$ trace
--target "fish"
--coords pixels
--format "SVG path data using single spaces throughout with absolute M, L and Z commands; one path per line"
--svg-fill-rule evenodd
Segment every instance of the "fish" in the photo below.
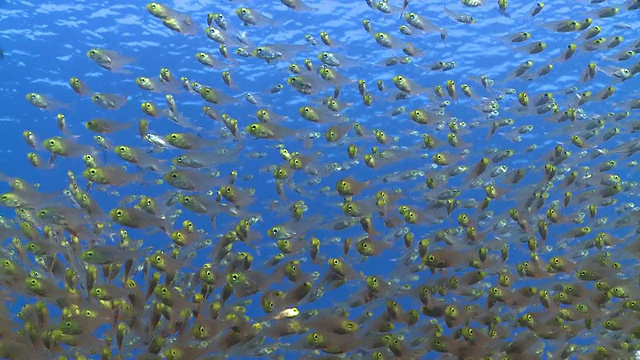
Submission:
M 640 221 L 638 169 L 640 93 L 637 89 L 640 40 L 635 29 L 640 2 L 632 0 L 602 6 L 603 0 L 527 4 L 473 0 L 442 3 L 372 0 L 329 3 L 317 0 L 283 0 L 274 3 L 228 0 L 205 12 L 199 4 L 149 2 L 97 7 L 15 3 L 1 21 L 21 51 L 0 52 L 3 69 L 3 124 L 0 205 L 0 358 L 210 359 L 236 358 L 295 359 L 487 359 L 491 358 L 622 359 L 639 357 L 638 228 Z

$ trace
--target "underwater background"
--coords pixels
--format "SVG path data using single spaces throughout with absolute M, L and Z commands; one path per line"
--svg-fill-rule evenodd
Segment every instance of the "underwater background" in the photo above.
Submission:
M 237 0 L 165 2 L 115 1 L 32 2 L 0 1 L 0 148 L 2 247 L 0 258 L 0 356 L 9 359 L 247 359 L 633 359 L 640 344 L 640 321 L 638 171 L 640 90 L 637 75 L 640 70 L 640 1 L 399 1 Z

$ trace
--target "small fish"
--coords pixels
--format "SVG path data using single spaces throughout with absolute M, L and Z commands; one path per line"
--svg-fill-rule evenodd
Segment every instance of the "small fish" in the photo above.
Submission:
M 282 3 L 287 7 L 296 11 L 305 12 L 315 12 L 318 10 L 314 8 L 313 8 L 306 4 L 301 0 L 281 0 Z
M 91 96 L 93 93 L 89 88 L 83 81 L 78 78 L 74 77 L 73 77 L 69 79 L 69 84 L 74 91 L 78 94 L 82 96 Z
M 70 105 L 62 103 L 51 98 L 37 93 L 28 93 L 25 97 L 29 103 L 43 110 L 52 111 L 63 108 L 68 108 Z
M 279 23 L 273 19 L 267 17 L 255 10 L 250 9 L 246 7 L 243 7 L 236 10 L 236 14 L 243 22 L 244 26 L 275 26 Z
M 134 122 L 125 123 L 113 120 L 100 118 L 95 118 L 90 120 L 85 123 L 85 127 L 89 130 L 101 134 L 106 134 L 124 130 L 133 126 Z
M 475 24 L 476 20 L 473 16 L 466 14 L 454 12 L 445 7 L 444 8 L 444 12 L 452 19 L 458 22 L 465 24 Z
M 86 55 L 90 59 L 97 63 L 98 65 L 107 70 L 116 73 L 123 73 L 128 74 L 131 72 L 128 70 L 124 67 L 134 62 L 135 60 L 134 58 L 128 57 L 121 54 L 112 50 L 103 49 L 99 48 L 95 48 L 87 51 Z

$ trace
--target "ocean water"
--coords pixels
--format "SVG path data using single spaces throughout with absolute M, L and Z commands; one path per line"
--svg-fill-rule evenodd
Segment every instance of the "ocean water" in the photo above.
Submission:
M 460 2 L 422 1 L 388 1 L 388 14 L 361 1 L 305 1 L 314 11 L 294 11 L 279 1 L 167 1 L 180 20 L 189 15 L 198 28 L 192 35 L 171 30 L 145 9 L 146 2 L 44 2 L 4 1 L 0 3 L 0 75 L 1 105 L 0 170 L 8 180 L 2 191 L 10 192 L 9 179 L 17 177 L 37 186 L 37 192 L 56 194 L 55 201 L 32 199 L 18 208 L 36 214 L 43 208 L 76 206 L 62 194 L 69 186 L 69 170 L 105 213 L 117 207 L 132 207 L 141 194 L 167 204 L 152 222 L 172 223 L 169 229 L 124 227 L 107 217 L 83 218 L 85 231 L 99 222 L 106 226 L 95 238 L 80 238 L 77 248 L 62 247 L 22 257 L 11 241 L 16 236 L 29 245 L 27 235 L 11 233 L 3 242 L 3 257 L 36 274 L 0 282 L 10 321 L 1 329 L 0 354 L 8 358 L 96 357 L 103 345 L 111 350 L 110 358 L 154 358 L 147 350 L 151 335 L 166 339 L 157 358 L 358 358 L 449 359 L 462 358 L 557 359 L 569 343 L 577 347 L 571 358 L 630 358 L 638 345 L 637 310 L 626 302 L 638 298 L 637 195 L 637 157 L 634 153 L 637 119 L 640 14 L 634 1 L 550 1 L 533 17 L 534 2 L 511 1 L 503 12 L 494 0 L 473 8 Z M 116 337 L 111 321 L 127 322 L 89 293 L 82 254 L 96 243 L 117 247 L 123 227 L 144 253 L 135 259 L 130 278 L 146 293 L 152 268 L 144 258 L 159 249 L 169 255 L 176 246 L 169 235 L 187 219 L 199 230 L 197 241 L 180 248 L 173 287 L 186 298 L 173 301 L 171 319 L 163 318 L 155 330 L 141 333 L 131 327 L 120 350 L 116 344 L 104 345 L 104 336 Z M 203 152 L 238 151 L 229 161 L 196 171 L 212 175 L 195 191 L 177 189 L 164 179 L 174 157 L 196 151 L 153 147 L 137 130 L 141 118 L 149 119 L 149 134 L 189 133 L 208 142 Z M 49 348 L 18 333 L 27 323 L 17 312 L 26 304 L 45 302 L 51 319 L 35 328 L 44 335 L 67 320 L 54 294 L 33 292 L 24 282 L 43 276 L 81 309 L 101 309 L 105 322 L 101 325 L 89 322 L 80 334 L 67 334 L 60 348 Z M 116 185 L 86 184 L 82 154 L 51 160 L 41 141 L 57 136 L 86 146 L 100 166 L 122 166 L 139 178 Z M 220 318 L 205 324 L 221 328 L 219 335 L 197 340 L 191 332 L 211 314 L 207 307 L 222 296 L 228 275 L 245 273 L 232 266 L 237 251 L 252 254 L 251 274 L 257 293 L 242 297 L 236 292 L 223 305 Z M 213 201 L 234 170 L 238 176 L 232 186 L 252 201 L 240 205 L 236 214 L 219 214 L 214 222 L 175 203 L 175 194 L 202 195 Z M 111 119 L 130 127 L 103 135 L 114 146 L 133 146 L 161 161 L 166 171 L 153 171 L 131 164 L 96 144 L 85 123 L 94 118 Z M 345 105 L 338 114 L 325 109 L 320 122 L 307 121 L 299 113 L 303 106 L 321 107 L 335 87 L 316 76 L 324 51 L 343 58 L 341 66 L 329 67 L 344 76 L 337 99 Z M 213 104 L 178 85 L 168 91 L 150 92 L 135 84 L 138 77 L 157 79 L 161 68 L 227 95 L 229 103 Z M 375 227 L 367 234 L 357 217 L 345 214 L 336 184 L 344 179 L 369 182 L 352 196 Z M 274 123 L 296 131 L 293 135 L 261 140 L 247 132 L 261 108 L 286 117 Z M 190 313 L 181 329 L 175 320 L 202 288 L 197 279 L 204 263 L 210 263 L 220 277 L 195 316 Z M 268 290 L 290 291 L 307 279 L 314 285 L 310 294 L 296 304 L 276 305 L 277 311 L 268 314 L 260 304 Z M 69 87 L 71 77 L 80 78 L 93 92 L 126 96 L 126 103 L 116 110 L 102 108 Z M 221 261 L 214 256 L 223 237 L 242 220 L 252 219 L 250 241 L 235 241 L 232 252 Z M 132 59 L 123 72 L 107 71 L 85 55 L 94 48 L 111 50 Z M 219 44 L 205 35 L 208 13 L 226 16 L 229 58 L 220 55 Z M 166 93 L 174 94 L 178 112 L 194 126 L 183 127 L 162 114 L 156 118 L 142 112 L 141 103 L 151 102 L 164 112 Z M 275 225 L 292 230 L 295 250 L 275 266 L 265 264 L 281 252 L 268 234 Z M 297 64 L 303 76 L 315 81 L 313 94 L 302 94 L 288 84 L 292 64 Z M 64 275 L 38 265 L 39 257 L 49 262 L 52 256 L 75 276 L 75 296 L 65 287 Z M 280 57 L 273 61 L 236 55 L 239 46 L 248 50 L 275 45 Z M 328 262 L 335 257 L 356 271 L 337 288 Z M 534 294 L 489 306 L 492 288 L 516 294 L 532 286 Z M 71 236 L 65 226 L 36 216 L 31 224 L 43 232 L 46 225 L 63 231 L 43 241 L 63 243 L 61 235 Z M 298 319 L 307 332 L 277 337 L 267 330 Z M 355 307 L 367 291 L 365 275 L 385 281 L 386 290 L 370 294 L 371 301 Z M 221 119 L 213 120 L 202 113 L 205 105 L 238 121 L 235 137 Z M 389 322 L 398 345 L 371 345 L 382 334 L 374 327 Z M 369 311 L 374 318 L 360 321 L 358 332 L 337 335 L 340 319 L 359 320 Z M 409 25 L 404 15 L 413 13 L 431 21 L 439 29 L 423 31 Z M 281 156 L 282 149 L 301 154 L 306 170 L 293 170 Z M 0 209 L 5 226 L 17 230 L 21 221 L 12 205 Z M 235 12 L 244 6 L 268 18 L 246 26 Z M 391 57 L 407 57 L 402 48 L 411 42 L 419 51 L 408 64 L 386 65 Z M 140 319 L 146 330 L 155 304 L 163 302 L 159 295 L 150 295 Z M 273 170 L 281 164 L 292 173 L 278 195 Z M 292 260 L 305 273 L 294 282 L 285 277 L 283 265 Z M 24 98 L 32 92 L 50 99 L 51 109 L 39 109 Z M 518 273 L 519 266 L 537 256 L 540 271 L 534 276 Z M 100 265 L 97 283 L 122 287 L 123 270 L 109 282 Z M 375 206 L 377 191 L 401 194 L 387 206 Z M 349 131 L 337 142 L 326 141 L 325 132 L 332 126 Z M 567 283 L 583 289 L 563 303 L 557 299 Z M 366 236 L 376 255 L 361 256 L 355 244 Z M 469 279 L 473 272 L 484 271 L 481 281 L 451 286 L 450 278 Z M 309 208 L 298 223 L 289 209 L 298 200 Z M 301 312 L 294 320 L 273 319 L 285 306 Z M 195 58 L 200 51 L 215 57 L 216 68 L 206 67 Z M 393 48 L 382 47 L 374 38 L 381 33 L 393 36 Z M 433 313 L 452 304 L 461 314 L 453 318 Z M 429 123 L 417 123 L 409 114 L 416 109 L 429 114 Z M 373 103 L 366 106 L 357 81 L 364 80 Z M 529 60 L 534 64 L 523 76 L 511 76 L 518 66 Z M 33 167 L 26 158 L 33 151 L 43 160 L 43 168 Z M 316 262 L 310 256 L 311 237 L 321 241 Z M 426 285 L 431 291 L 429 304 L 420 300 L 417 290 Z M 580 80 L 591 62 L 598 65 L 593 79 Z M 33 150 L 22 138 L 26 129 L 38 138 Z M 599 233 L 611 240 L 601 249 L 591 246 Z M 324 335 L 326 341 L 312 346 L 306 337 L 313 333 Z M 225 341 L 236 332 L 248 337 L 229 347 Z M 531 39 L 517 43 L 505 39 L 524 31 Z M 394 84 L 398 75 L 412 82 L 410 91 Z M 557 298 L 546 305 L 538 299 L 544 289 Z M 470 328 L 485 336 L 466 340 L 461 332 Z M 573 19 L 583 25 L 566 32 L 557 30 Z M 431 70 L 439 62 L 456 62 L 451 70 Z M 421 239 L 429 239 L 429 247 L 421 260 L 418 248 Z M 572 42 L 578 49 L 569 60 L 560 60 Z M 433 137 L 438 145 L 432 149 L 423 145 L 423 134 Z M 415 325 L 404 314 L 411 309 L 421 314 Z M 457 22 L 452 14 L 473 16 L 473 23 Z M 500 105 L 493 113 L 481 110 L 493 99 Z M 482 174 L 473 173 L 484 157 L 490 160 Z M 236 86 L 225 85 L 220 73 L 229 72 Z M 510 181 L 516 170 L 527 170 L 521 182 Z M 509 217 L 512 209 L 519 210 L 526 225 Z M 391 300 L 403 308 L 401 316 L 388 309 Z M 601 9 L 618 7 L 616 15 L 604 18 Z M 536 78 L 537 71 L 551 63 L 551 73 Z M 409 221 L 401 206 L 408 206 L 418 221 Z M 524 327 L 526 314 L 535 314 L 536 324 Z M 595 274 L 598 282 L 579 276 L 583 269 Z M 492 130 L 492 126 L 509 117 L 514 123 Z M 544 50 L 537 53 L 527 46 L 544 41 Z M 589 315 L 578 314 L 578 304 L 589 304 Z M 446 82 L 456 83 L 456 96 L 447 93 Z M 58 113 L 66 117 L 64 133 L 56 121 Z M 603 31 L 587 40 L 586 34 L 598 25 Z M 350 160 L 347 149 L 357 145 L 358 155 Z M 561 319 L 562 310 L 573 311 L 574 319 Z M 366 165 L 365 154 L 373 156 L 378 166 Z M 320 32 L 330 35 L 331 47 L 322 42 Z M 576 170 L 579 178 L 567 186 L 567 178 Z M 493 80 L 492 86 L 483 87 L 481 75 Z M 611 97 L 602 96 L 609 85 L 616 87 Z M 400 25 L 408 26 L 413 35 L 400 34 Z M 510 156 L 501 162 L 494 158 L 506 150 Z M 562 117 L 571 108 L 577 115 L 571 120 Z M 435 164 L 435 156 L 447 157 L 447 164 Z M 222 199 L 227 211 L 235 206 L 230 199 Z M 387 142 L 375 137 L 374 130 L 384 132 Z M 462 84 L 467 84 L 474 94 L 463 95 Z M 304 59 L 310 59 L 314 71 L 305 70 Z M 561 269 L 550 265 L 555 259 L 567 265 Z M 245 100 L 248 92 L 258 100 L 256 105 Z M 413 234 L 414 242 L 405 245 L 406 232 Z M 541 221 L 549 225 L 546 237 L 540 229 Z M 277 94 L 269 91 L 278 83 L 284 86 Z M 455 146 L 447 142 L 453 134 L 460 140 Z M 480 206 L 487 196 L 493 197 L 486 209 Z M 597 206 L 597 215 L 589 216 L 589 205 Z M 537 241 L 536 248 L 527 247 L 530 237 Z M 345 239 L 352 239 L 352 246 L 345 252 Z M 528 94 L 527 107 L 517 100 Z M 493 316 L 500 317 L 498 324 L 488 324 Z M 563 150 L 572 152 L 566 159 L 560 159 Z M 234 39 L 242 33 L 248 44 Z M 362 26 L 369 19 L 373 32 Z M 506 174 L 493 176 L 505 165 Z M 612 170 L 601 168 L 615 160 Z M 503 274 L 511 281 L 500 285 Z M 565 205 L 567 191 L 574 195 Z M 426 187 L 433 178 L 438 186 Z M 486 187 L 496 187 L 495 197 Z M 405 112 L 391 115 L 400 106 Z M 346 221 L 352 226 L 337 230 Z M 313 35 L 315 45 L 304 39 Z

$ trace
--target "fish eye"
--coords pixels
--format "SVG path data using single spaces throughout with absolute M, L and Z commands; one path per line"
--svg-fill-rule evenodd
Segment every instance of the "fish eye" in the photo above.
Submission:
M 94 169 L 90 169 L 89 172 L 90 174 L 95 175 L 96 174 L 96 170 Z
M 323 52 L 322 57 L 326 59 L 327 58 L 329 57 L 328 53 L 324 53 Z

